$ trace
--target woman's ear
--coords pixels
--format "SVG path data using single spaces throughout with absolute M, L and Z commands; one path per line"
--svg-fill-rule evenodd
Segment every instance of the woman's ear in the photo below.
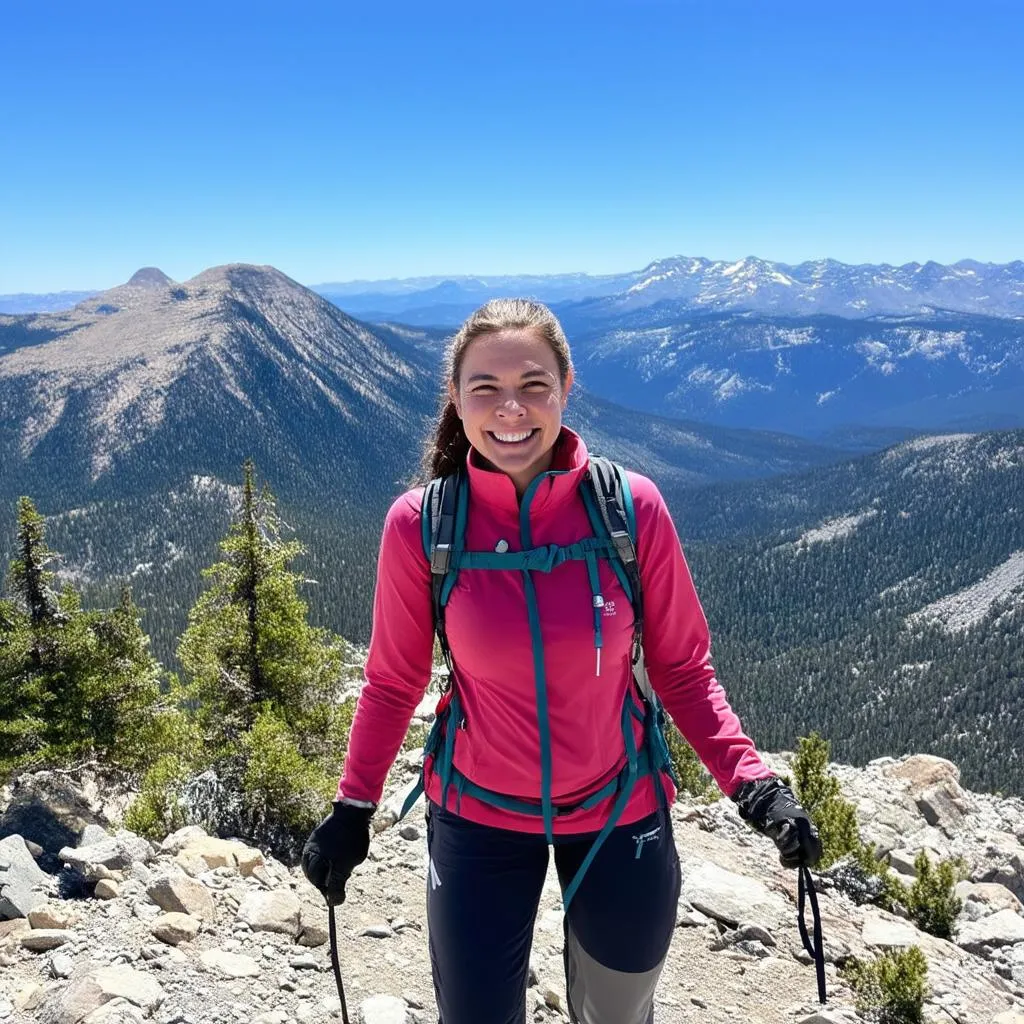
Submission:
M 458 417 L 462 419 L 461 403 L 457 388 L 454 381 L 449 381 L 448 386 L 448 390 L 449 398 L 456 410 Z
M 565 382 L 562 388 L 561 407 L 563 410 L 566 408 L 569 394 L 574 382 L 574 376 L 573 371 L 571 367 L 567 373 Z

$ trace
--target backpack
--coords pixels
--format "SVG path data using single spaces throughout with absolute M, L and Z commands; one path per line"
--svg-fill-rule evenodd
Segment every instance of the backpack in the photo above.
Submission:
M 636 549 L 636 523 L 632 495 L 624 469 L 607 459 L 593 456 L 579 489 L 594 535 L 566 546 L 551 545 L 520 551 L 466 551 L 464 545 L 469 489 L 464 471 L 430 481 L 425 490 L 421 510 L 422 544 L 430 565 L 434 630 L 449 674 L 423 753 L 432 757 L 442 784 L 442 806 L 447 806 L 450 790 L 455 789 L 456 810 L 463 793 L 500 808 L 543 817 L 547 842 L 553 841 L 552 822 L 555 817 L 595 806 L 612 795 L 616 797 L 611 814 L 562 897 L 566 908 L 597 853 L 619 819 L 639 778 L 651 775 L 663 806 L 666 798 L 658 774 L 665 771 L 678 783 L 664 736 L 664 712 L 648 681 L 643 662 L 643 595 Z M 445 629 L 445 608 L 461 570 L 522 571 L 535 653 L 541 642 L 538 616 L 530 572 L 549 572 L 568 561 L 586 561 L 593 599 L 597 670 L 600 674 L 601 622 L 603 607 L 597 568 L 598 557 L 607 560 L 633 608 L 634 624 L 631 658 L 636 686 L 627 689 L 621 720 L 627 762 L 616 777 L 586 798 L 572 805 L 554 805 L 551 795 L 551 756 L 543 659 L 534 657 L 540 731 L 542 790 L 540 804 L 482 788 L 464 776 L 453 764 L 455 737 L 463 717 L 458 693 L 457 676 Z M 399 818 L 404 817 L 423 790 L 423 776 L 402 806 Z M 644 722 L 644 740 L 639 749 L 634 741 L 633 720 Z

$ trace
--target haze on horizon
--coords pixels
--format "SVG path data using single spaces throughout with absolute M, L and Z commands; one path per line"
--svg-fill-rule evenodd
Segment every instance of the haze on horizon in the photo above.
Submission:
M 1007 262 L 1024 257 L 1020 169 L 1024 161 L 1018 43 L 1024 28 L 1024 7 L 1006 2 L 885 4 L 874 0 L 838 10 L 800 0 L 779 10 L 743 2 L 541 4 L 527 0 L 512 10 L 457 3 L 429 9 L 406 1 L 375 12 L 316 1 L 291 17 L 267 3 L 203 5 L 188 0 L 173 11 L 136 7 L 129 17 L 61 2 L 38 10 L 22 4 L 6 13 L 0 92 L 8 153 L 0 165 L 0 294 L 110 288 L 151 264 L 180 281 L 224 262 L 271 264 L 303 284 L 435 275 L 629 271 L 677 253 L 733 261 L 751 255 L 792 264 L 827 256 L 848 263 Z

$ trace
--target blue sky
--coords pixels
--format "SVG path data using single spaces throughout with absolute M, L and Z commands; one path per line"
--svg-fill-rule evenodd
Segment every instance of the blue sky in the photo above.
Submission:
M 150 264 L 183 281 L 210 265 L 238 261 L 273 264 L 304 283 L 428 274 L 628 270 L 674 253 L 732 259 L 750 255 L 791 262 L 828 255 L 852 263 L 1024 259 L 1024 75 L 1021 71 L 1024 5 L 1015 0 L 832 3 L 657 0 L 437 3 L 298 2 L 54 3 L 39 0 L 0 8 L 0 293 L 108 287 Z

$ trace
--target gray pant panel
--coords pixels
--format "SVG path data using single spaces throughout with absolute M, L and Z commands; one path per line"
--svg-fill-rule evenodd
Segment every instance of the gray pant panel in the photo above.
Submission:
M 653 1024 L 653 1001 L 655 989 L 664 965 L 664 960 L 652 969 L 641 973 L 623 972 L 603 966 L 587 953 L 572 932 L 571 928 L 567 928 L 565 952 L 566 981 L 570 1018 L 576 1024 Z

